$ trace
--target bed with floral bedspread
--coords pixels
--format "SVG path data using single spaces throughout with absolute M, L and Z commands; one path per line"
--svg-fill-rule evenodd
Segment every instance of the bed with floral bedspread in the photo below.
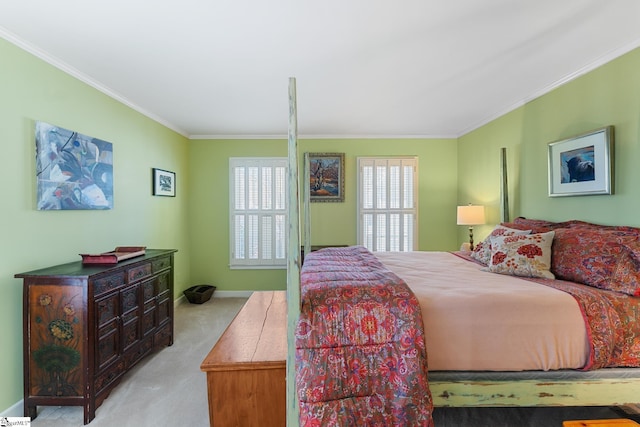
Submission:
M 301 426 L 338 425 L 403 426 L 431 426 L 432 401 L 428 386 L 427 359 L 420 306 L 412 292 L 402 280 L 383 266 L 370 252 L 360 246 L 314 252 L 306 257 L 301 276 L 301 312 L 296 333 L 296 379 L 300 411 Z
M 502 224 L 469 256 L 456 254 L 468 263 L 482 263 L 489 272 L 519 276 L 534 275 L 529 264 L 525 274 L 518 273 L 518 262 L 535 261 L 533 271 L 546 262 L 547 273 L 520 278 L 562 291 L 573 297 L 578 305 L 588 340 L 587 352 L 584 365 L 571 369 L 507 372 L 428 371 L 427 354 L 430 348 L 428 326 L 423 327 L 421 310 L 410 280 L 362 247 L 332 248 L 307 255 L 301 276 L 301 313 L 296 332 L 296 378 L 301 425 L 430 425 L 433 406 L 554 406 L 621 405 L 638 402 L 637 391 L 640 386 L 640 293 L 640 230 L 632 227 L 608 227 L 576 221 L 557 223 L 520 218 L 511 223 Z M 552 237 L 546 250 L 546 261 L 536 258 L 544 254 L 530 244 L 543 233 L 550 233 Z M 519 258 L 511 258 L 501 245 L 518 243 Z M 527 231 L 515 235 L 530 237 L 504 237 L 504 228 Z

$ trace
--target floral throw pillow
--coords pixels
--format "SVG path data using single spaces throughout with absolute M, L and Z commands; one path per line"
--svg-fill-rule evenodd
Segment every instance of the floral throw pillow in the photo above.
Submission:
M 525 235 L 497 236 L 491 237 L 491 258 L 489 266 L 489 271 L 496 273 L 527 277 L 538 277 L 552 279 L 556 277 L 550 272 L 551 262 L 551 249 L 555 232 L 550 230 L 550 232 Z
M 489 235 L 481 242 L 476 245 L 470 256 L 485 265 L 489 265 L 491 254 L 491 238 L 498 236 L 521 235 L 531 234 L 531 230 L 522 230 L 506 227 L 502 225 L 497 225 Z

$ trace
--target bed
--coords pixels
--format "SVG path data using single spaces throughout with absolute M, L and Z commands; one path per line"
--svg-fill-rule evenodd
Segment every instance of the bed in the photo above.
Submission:
M 301 274 L 301 310 L 296 333 L 296 373 L 301 425 L 343 425 L 356 418 L 372 426 L 381 419 L 384 425 L 428 425 L 432 406 L 611 406 L 637 403 L 640 384 L 640 263 L 639 228 L 595 225 L 579 221 L 553 222 L 520 218 L 500 225 L 471 253 L 422 252 L 373 254 L 361 247 L 324 249 L 307 255 Z M 407 382 L 393 377 L 385 362 L 406 360 L 406 353 L 417 354 L 418 363 L 393 364 L 399 377 L 407 376 Z M 407 286 L 412 293 L 404 299 L 378 297 L 395 293 L 387 286 Z M 393 312 L 418 303 L 420 313 L 408 318 Z M 410 341 L 402 350 L 390 353 L 379 350 L 382 343 L 397 347 Z M 372 339 L 373 333 L 363 337 L 361 332 L 372 325 L 383 331 Z M 385 404 L 393 400 L 402 395 L 401 409 Z M 389 321 L 404 328 L 379 327 Z M 372 300 L 376 303 L 368 311 L 361 308 Z M 380 419 L 371 418 L 379 409 Z

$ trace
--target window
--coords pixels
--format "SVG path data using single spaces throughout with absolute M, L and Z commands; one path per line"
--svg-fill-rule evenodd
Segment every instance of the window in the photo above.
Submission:
M 358 243 L 373 251 L 411 251 L 417 249 L 417 157 L 408 158 L 358 158 L 358 192 L 359 196 L 358 211 Z
M 230 268 L 286 268 L 286 237 L 288 224 L 287 211 L 287 158 L 230 158 Z

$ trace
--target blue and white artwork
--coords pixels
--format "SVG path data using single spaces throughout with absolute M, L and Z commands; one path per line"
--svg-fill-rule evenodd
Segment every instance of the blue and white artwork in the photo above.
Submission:
M 35 126 L 37 193 L 37 210 L 96 210 L 113 208 L 113 149 L 111 143 L 43 122 L 38 121 Z
M 595 147 L 592 145 L 578 149 L 562 152 L 560 153 L 561 163 L 561 183 L 566 183 L 590 181 L 595 181 L 595 160 L 594 155 L 595 151 Z

